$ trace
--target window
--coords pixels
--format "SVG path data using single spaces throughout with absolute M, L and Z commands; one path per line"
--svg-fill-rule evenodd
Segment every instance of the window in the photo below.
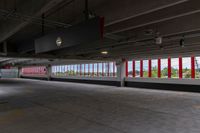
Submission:
M 148 77 L 148 60 L 144 60 L 143 63 L 143 77 L 146 78 Z
M 102 66 L 102 72 L 103 76 L 107 76 L 107 72 L 106 63 L 103 63 Z
M 93 71 L 94 73 L 93 66 L 94 68 L 93 64 L 89 64 L 89 74 L 88 74 L 91 78 L 93 75 Z
M 161 78 L 168 78 L 168 60 L 166 59 L 161 59 Z
M 199 79 L 200 77 L 200 57 L 196 57 L 195 60 L 195 78 Z
M 74 65 L 73 68 L 74 68 L 74 72 L 73 75 L 76 76 L 77 72 L 77 65 Z
M 157 78 L 158 76 L 158 60 L 154 59 L 152 61 L 152 78 Z
M 136 61 L 135 64 L 135 73 L 136 77 L 140 77 L 140 61 Z
M 109 76 L 109 63 L 105 62 L 107 63 L 104 63 L 105 67 L 104 66 L 105 71 L 105 75 L 106 77 Z
M 93 76 L 96 77 L 97 75 L 97 63 L 95 63 L 94 66 L 94 71 Z
M 133 69 L 132 68 L 133 62 L 132 61 L 128 61 L 128 77 L 133 77 L 132 72 L 133 74 Z
M 84 76 L 85 74 L 85 65 L 83 64 L 81 64 L 81 75 Z
M 101 76 L 102 78 L 103 74 L 103 67 L 102 69 L 103 65 L 102 63 L 99 63 L 99 76 Z
M 171 77 L 174 78 L 179 78 L 179 59 L 177 58 L 172 58 L 171 61 Z
M 88 64 L 85 64 L 85 76 L 88 76 L 88 70 L 89 72 L 88 65 Z
M 183 65 L 183 71 L 182 69 L 183 73 L 183 78 L 191 78 L 191 58 L 190 57 L 186 57 L 182 59 Z
M 112 76 L 116 77 L 117 75 L 117 69 L 116 62 L 114 62 L 114 68 L 113 66 L 114 71 L 113 69 L 114 73 L 113 72 L 114 75 Z

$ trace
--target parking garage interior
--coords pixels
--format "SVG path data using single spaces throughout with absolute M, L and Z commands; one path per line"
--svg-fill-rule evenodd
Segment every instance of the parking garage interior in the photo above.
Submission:
M 142 0 L 138 1 L 132 0 L 117 1 L 113 0 L 44 0 L 38 1 L 16 0 L 0 0 L 0 133 L 122 133 L 200 133 L 200 101 L 199 97 L 200 87 L 200 2 L 197 0 Z

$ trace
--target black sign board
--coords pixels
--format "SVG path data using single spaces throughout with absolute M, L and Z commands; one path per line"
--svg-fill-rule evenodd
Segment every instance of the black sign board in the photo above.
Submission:
M 82 45 L 96 41 L 101 39 L 103 31 L 102 20 L 100 17 L 97 17 L 83 22 L 77 25 L 69 27 L 69 28 L 52 33 L 44 36 L 35 40 L 35 52 L 38 53 L 43 53 L 61 49 L 77 45 Z

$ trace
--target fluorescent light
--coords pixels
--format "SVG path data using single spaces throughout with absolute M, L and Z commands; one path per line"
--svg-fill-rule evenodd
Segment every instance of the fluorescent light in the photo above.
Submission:
M 102 51 L 101 54 L 106 55 L 108 54 L 108 51 Z

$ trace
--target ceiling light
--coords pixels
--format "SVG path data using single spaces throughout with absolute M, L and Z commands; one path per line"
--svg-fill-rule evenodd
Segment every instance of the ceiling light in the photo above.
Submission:
M 102 51 L 101 54 L 106 55 L 108 54 L 108 51 Z
M 56 44 L 59 48 L 62 44 L 62 38 L 60 37 L 59 36 L 56 40 Z

